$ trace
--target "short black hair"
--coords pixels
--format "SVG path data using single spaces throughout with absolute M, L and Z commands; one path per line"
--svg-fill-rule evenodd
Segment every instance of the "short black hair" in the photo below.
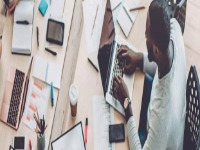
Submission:
M 150 36 L 155 43 L 159 50 L 163 51 L 163 52 L 167 50 L 168 48 L 169 43 L 170 39 L 170 18 L 168 12 L 168 6 L 165 0 L 153 0 L 150 5 L 149 8 L 149 12 L 150 30 Z

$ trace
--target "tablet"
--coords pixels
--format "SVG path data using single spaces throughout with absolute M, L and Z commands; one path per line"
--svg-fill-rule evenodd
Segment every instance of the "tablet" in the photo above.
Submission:
M 59 137 L 52 142 L 51 144 L 52 150 L 63 150 L 67 148 L 67 149 L 72 150 L 86 150 L 85 147 L 84 139 L 83 134 L 82 126 L 82 122 L 77 123 L 75 126 L 74 126 Z
M 64 33 L 64 23 L 62 22 L 51 19 L 48 19 L 47 30 L 46 39 L 48 42 L 60 45 L 63 45 Z

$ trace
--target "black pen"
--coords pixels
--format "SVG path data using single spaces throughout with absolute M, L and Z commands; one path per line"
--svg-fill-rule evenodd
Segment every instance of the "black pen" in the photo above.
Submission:
M 39 28 L 37 26 L 37 47 L 39 47 Z
M 53 51 L 48 48 L 45 47 L 45 50 L 49 52 L 53 55 L 56 56 L 57 54 L 57 53 Z
M 18 24 L 28 25 L 30 23 L 26 20 L 22 21 L 16 21 L 17 25 Z

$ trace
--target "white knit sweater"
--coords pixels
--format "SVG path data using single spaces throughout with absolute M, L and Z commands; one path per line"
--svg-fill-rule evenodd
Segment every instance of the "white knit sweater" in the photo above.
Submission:
M 158 77 L 158 73 L 157 69 L 153 82 L 150 102 L 149 104 L 148 113 L 147 126 L 148 136 L 143 148 L 145 150 L 182 150 L 183 146 L 184 127 L 185 119 L 185 115 L 186 103 L 185 99 L 186 91 L 186 73 L 185 50 L 181 30 L 179 25 L 176 19 L 171 19 L 171 33 L 170 37 L 173 42 L 174 48 L 174 57 L 172 65 L 170 72 L 160 79 Z M 140 150 L 142 149 L 138 134 L 137 128 L 133 117 L 131 117 L 128 122 L 127 125 L 129 144 L 131 150 Z M 146 55 L 144 55 L 144 71 L 146 72 L 151 65 L 149 63 Z

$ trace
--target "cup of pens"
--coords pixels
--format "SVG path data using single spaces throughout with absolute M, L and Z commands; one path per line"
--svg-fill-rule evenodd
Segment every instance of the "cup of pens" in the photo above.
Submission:
M 47 127 L 47 125 L 45 125 L 45 123 L 44 114 L 42 119 L 39 119 L 39 115 L 37 113 L 37 117 L 34 113 L 34 118 L 36 122 L 37 126 L 35 130 L 35 131 L 37 134 L 37 146 L 38 150 L 44 150 L 45 148 L 45 131 Z

